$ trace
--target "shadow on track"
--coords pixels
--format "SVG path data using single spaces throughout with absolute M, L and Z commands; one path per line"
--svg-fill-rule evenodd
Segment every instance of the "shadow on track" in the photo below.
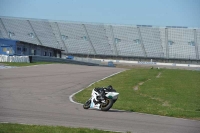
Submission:
M 93 111 L 91 110 L 95 111 L 108 112 L 113 112 L 126 113 L 133 113 L 131 111 L 119 110 L 115 109 L 111 109 L 107 111 L 103 111 L 96 109 L 89 109 L 89 110 Z

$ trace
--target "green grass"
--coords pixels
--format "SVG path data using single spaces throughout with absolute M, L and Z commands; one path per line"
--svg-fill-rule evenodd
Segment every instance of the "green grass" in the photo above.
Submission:
M 58 126 L 47 126 L 31 125 L 14 124 L 2 123 L 4 124 L 0 124 L 0 133 L 113 133 L 115 132 L 104 131 L 95 129 L 79 128 L 74 128 Z
M 139 68 L 133 68 L 135 69 L 128 70 L 105 80 L 94 84 L 94 85 L 75 95 L 74 100 L 78 102 L 84 103 L 91 95 L 91 91 L 94 87 L 98 87 L 112 85 L 120 93 L 119 96 L 118 101 L 114 104 L 113 108 L 123 110 L 152 114 L 167 116 L 186 118 L 200 120 L 200 71 L 182 70 L 159 69 Z M 141 85 L 139 85 L 138 90 L 134 90 L 134 87 L 142 82 L 145 82 Z M 160 72 L 161 74 L 159 78 L 156 77 Z
M 31 63 L 17 62 L 5 62 L 1 63 L 0 61 L 0 63 L 5 65 L 8 66 L 15 66 L 19 67 L 26 66 L 39 65 L 48 64 L 52 64 L 55 62 L 39 62 Z

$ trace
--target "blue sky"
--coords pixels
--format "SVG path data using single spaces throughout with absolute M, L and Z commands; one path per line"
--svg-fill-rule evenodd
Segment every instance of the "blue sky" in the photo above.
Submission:
M 14 17 L 33 18 L 44 19 L 57 20 L 76 21 L 87 22 L 107 23 L 116 24 L 147 25 L 162 26 L 181 26 L 196 27 L 200 27 L 200 0 L 0 0 L 0 16 L 9 16 Z

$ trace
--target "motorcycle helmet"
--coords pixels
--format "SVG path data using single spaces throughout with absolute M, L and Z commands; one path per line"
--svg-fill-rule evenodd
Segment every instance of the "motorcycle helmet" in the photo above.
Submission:
M 110 85 L 109 84 L 108 89 L 112 90 L 110 89 L 112 89 L 114 88 Z

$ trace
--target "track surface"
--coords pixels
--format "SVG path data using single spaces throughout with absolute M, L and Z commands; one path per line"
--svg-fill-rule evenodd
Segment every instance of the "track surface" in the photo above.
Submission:
M 60 64 L 53 64 L 49 65 L 45 65 L 28 67 L 7 69 L 0 69 L 0 122 L 5 122 L 20 123 L 31 124 L 54 125 L 70 126 L 75 127 L 85 127 L 102 129 L 106 130 L 121 131 L 125 132 L 128 131 L 140 133 L 145 133 L 149 132 L 156 133 L 168 132 L 172 133 L 200 133 L 200 121 L 189 120 L 149 115 L 137 113 L 133 113 L 122 111 L 112 110 L 108 112 L 103 112 L 95 110 L 84 110 L 81 105 L 75 104 L 69 101 L 69 96 L 75 92 L 87 86 L 91 83 L 117 72 L 121 71 L 124 69 L 117 68 L 95 67 Z M 117 89 L 117 87 L 113 86 Z

